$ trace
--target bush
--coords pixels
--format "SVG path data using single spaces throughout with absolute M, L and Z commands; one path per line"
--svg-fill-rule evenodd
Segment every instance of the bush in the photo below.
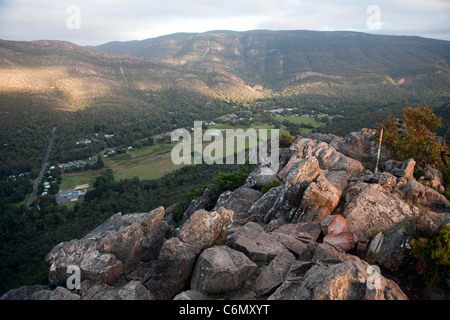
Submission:
M 392 154 L 397 159 L 404 161 L 410 158 L 414 158 L 417 162 L 419 166 L 424 167 L 428 164 L 435 166 L 441 164 L 441 151 L 446 148 L 441 143 L 437 141 L 435 131 L 442 126 L 442 118 L 437 117 L 430 108 L 407 108 L 403 109 L 402 119 L 396 119 L 390 118 L 383 122 L 376 135 L 379 136 L 381 128 L 383 128 L 383 144 Z
M 424 276 L 425 283 L 429 286 L 435 285 L 450 276 L 450 227 L 443 227 L 436 236 L 431 239 L 426 238 L 412 239 L 410 242 L 412 255 L 418 260 L 417 267 L 417 271 Z
M 282 148 L 286 148 L 290 147 L 292 143 L 294 138 L 290 133 L 286 132 L 279 136 L 279 146 Z
M 256 165 L 245 164 L 240 166 L 238 172 L 234 173 L 220 173 L 217 177 L 213 179 L 213 184 L 212 188 L 217 189 L 221 192 L 230 190 L 232 191 L 238 188 L 244 184 L 248 176 L 256 167 Z
M 282 183 L 278 180 L 274 180 L 272 181 L 267 183 L 262 187 L 261 192 L 264 194 L 269 190 L 274 187 L 280 186 L 281 184 Z

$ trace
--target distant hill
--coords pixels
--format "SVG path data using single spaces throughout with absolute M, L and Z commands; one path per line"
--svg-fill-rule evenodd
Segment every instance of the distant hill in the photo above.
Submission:
M 376 35 L 353 32 L 280 31 L 250 31 L 246 32 L 212 31 L 198 34 L 181 33 L 139 41 L 113 42 L 94 47 L 97 50 L 117 55 L 131 55 L 139 57 L 154 58 L 173 64 L 201 71 L 213 70 L 226 75 L 232 74 L 251 86 L 262 86 L 279 90 L 315 81 L 334 82 L 352 81 L 400 86 L 414 85 L 417 80 L 429 79 L 433 81 L 441 81 L 443 74 L 448 74 L 450 67 L 450 42 L 416 37 Z

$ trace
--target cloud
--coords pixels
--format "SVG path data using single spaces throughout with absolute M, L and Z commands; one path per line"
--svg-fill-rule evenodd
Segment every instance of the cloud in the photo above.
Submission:
M 348 30 L 386 34 L 404 34 L 440 38 L 450 40 L 450 29 L 447 21 L 450 14 L 450 0 L 344 0 L 339 2 L 328 0 L 230 0 L 224 1 L 202 0 L 192 0 L 188 1 L 174 0 L 154 1 L 128 0 L 5 0 L 0 2 L 0 38 L 15 40 L 53 39 L 66 40 L 83 45 L 93 45 L 115 40 L 138 40 L 178 32 L 201 32 L 220 29 L 241 31 L 255 29 L 290 30 L 297 29 L 320 30 Z M 80 7 L 80 29 L 68 29 L 66 23 L 70 16 L 66 10 L 71 4 Z M 380 29 L 369 29 L 367 23 L 370 14 L 366 10 L 371 4 L 380 7 Z

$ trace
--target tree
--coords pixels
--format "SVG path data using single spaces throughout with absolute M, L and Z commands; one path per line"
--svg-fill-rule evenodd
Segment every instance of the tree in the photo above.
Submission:
M 294 138 L 289 132 L 285 132 L 279 136 L 279 146 L 282 148 L 286 148 L 290 147 L 292 143 Z
M 442 118 L 437 117 L 428 106 L 422 109 L 419 107 L 414 108 L 408 107 L 403 110 L 402 119 L 397 119 L 389 118 L 383 122 L 379 130 L 383 127 L 383 144 L 390 150 L 394 157 L 403 161 L 413 157 L 419 165 L 424 167 L 428 164 L 434 166 L 441 164 L 441 150 L 446 147 L 437 140 L 435 131 L 442 126 Z

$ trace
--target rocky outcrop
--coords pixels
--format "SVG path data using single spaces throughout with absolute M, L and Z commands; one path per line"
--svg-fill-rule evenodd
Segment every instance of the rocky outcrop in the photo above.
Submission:
M 255 202 L 261 198 L 262 194 L 261 192 L 251 188 L 241 187 L 233 191 L 227 191 L 221 194 L 214 209 L 215 210 L 221 207 L 234 211 L 235 219 L 240 219 L 244 218 L 247 214 L 249 210 Z
M 262 187 L 266 184 L 271 182 L 275 180 L 279 180 L 277 176 L 277 173 L 272 170 L 272 169 L 268 167 L 258 166 L 254 171 L 250 173 L 247 179 L 242 187 L 252 188 L 257 190 L 261 190 Z
M 192 274 L 199 254 L 203 248 L 213 245 L 226 231 L 233 221 L 234 212 L 221 207 L 217 211 L 209 212 L 202 210 L 196 211 L 182 228 L 179 236 L 167 240 L 162 247 L 160 255 L 156 261 L 154 269 L 151 276 L 146 285 L 156 298 L 160 300 L 172 299 L 175 295 L 189 288 Z
M 68 277 L 67 269 L 71 266 L 79 266 L 82 276 L 81 281 L 85 279 L 112 284 L 124 273 L 131 273 L 140 261 L 148 261 L 156 258 L 159 254 L 167 227 L 163 220 L 164 216 L 164 208 L 160 207 L 148 213 L 124 215 L 119 213 L 113 216 L 80 240 L 75 240 L 55 246 L 47 256 L 46 261 L 50 267 L 49 272 L 49 280 L 51 285 L 65 285 Z
M 245 254 L 254 262 L 269 262 L 279 254 L 284 252 L 288 252 L 288 250 L 270 234 L 265 232 L 259 224 L 253 222 L 249 222 L 228 237 L 226 244 L 232 248 Z
M 159 257 L 155 264 L 153 271 L 151 271 L 150 278 L 145 284 L 146 286 L 158 300 L 165 300 L 172 299 L 176 294 L 188 289 L 190 284 L 190 280 L 196 260 L 202 249 L 202 245 L 183 242 L 179 238 L 175 237 L 166 241 L 163 246 Z
M 337 264 L 327 265 L 315 265 L 308 270 L 295 293 L 295 297 L 299 300 L 407 300 L 407 296 L 402 291 L 395 282 L 386 278 L 380 274 L 376 274 L 368 263 L 356 258 L 355 260 L 345 261 Z
M 399 183 L 397 185 L 396 194 L 398 197 L 415 204 L 421 205 L 429 208 L 436 209 L 450 209 L 450 201 L 437 191 L 420 183 L 420 182 L 413 180 L 408 180 L 404 179 Z
M 279 171 L 275 172 L 261 164 L 250 174 L 243 186 L 232 191 L 222 192 L 206 189 L 201 197 L 193 200 L 180 221 L 174 221 L 169 209 L 157 208 L 150 212 L 125 215 L 117 213 L 82 239 L 60 243 L 53 248 L 46 258 L 49 268 L 49 286 L 32 286 L 11 290 L 1 299 L 64 300 L 154 300 L 261 299 L 277 300 L 288 299 L 312 300 L 329 299 L 351 299 L 400 300 L 408 298 L 398 285 L 386 275 L 385 271 L 401 273 L 411 260 L 409 240 L 421 234 L 434 234 L 443 226 L 450 224 L 450 202 L 436 190 L 443 183 L 438 171 L 429 168 L 417 182 L 413 175 L 415 163 L 414 158 L 404 162 L 388 160 L 387 153 L 382 153 L 381 172 L 374 174 L 368 169 L 372 168 L 377 151 L 373 130 L 362 130 L 342 138 L 332 135 L 314 134 L 297 139 L 290 148 L 281 152 Z M 72 266 L 79 267 L 81 276 L 81 288 L 74 290 L 67 289 L 68 269 Z M 281 181 L 281 185 L 270 189 L 264 195 L 260 190 L 265 184 L 275 180 Z
M 295 256 L 288 252 L 277 255 L 256 279 L 255 282 L 255 289 L 260 296 L 265 296 L 263 295 L 269 294 L 282 284 L 286 279 L 291 267 L 295 260 Z
M 407 217 L 413 216 L 411 209 L 408 204 L 391 194 L 386 192 L 382 187 L 377 184 L 371 184 L 360 182 L 347 189 L 346 198 L 346 206 L 342 215 L 349 221 L 348 230 L 354 233 L 357 237 L 358 241 L 367 241 L 369 233 L 385 229 Z
M 406 218 L 377 234 L 368 247 L 368 255 L 370 258 L 372 263 L 375 263 L 380 266 L 391 271 L 398 271 L 400 267 L 405 266 L 411 256 L 409 241 L 416 233 L 415 221 L 411 218 Z
M 210 294 L 216 294 L 236 290 L 240 285 L 251 277 L 257 270 L 257 265 L 250 260 L 247 256 L 242 253 L 232 249 L 227 246 L 215 246 L 204 250 L 199 257 L 192 276 L 191 289 Z
M 234 216 L 234 212 L 231 210 L 227 210 L 220 206 L 216 211 L 210 212 L 203 210 L 197 211 L 192 215 L 190 219 L 182 228 L 180 232 L 179 239 L 187 243 L 194 244 L 204 247 L 211 246 L 217 239 L 220 235 L 226 232 L 233 222 Z

